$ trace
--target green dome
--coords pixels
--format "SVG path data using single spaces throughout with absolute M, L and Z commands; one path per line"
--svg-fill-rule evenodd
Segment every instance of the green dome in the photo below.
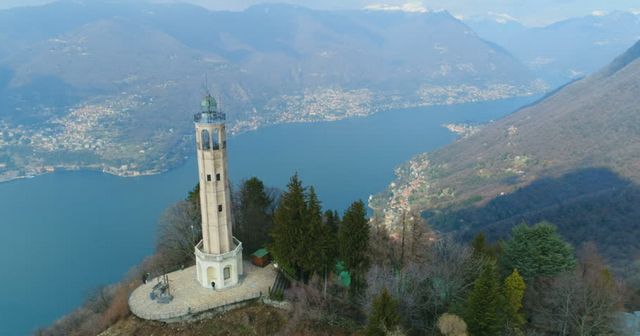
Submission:
M 217 103 L 215 99 L 210 95 L 208 94 L 204 99 L 201 104 L 203 111 L 208 112 L 213 112 L 217 111 Z

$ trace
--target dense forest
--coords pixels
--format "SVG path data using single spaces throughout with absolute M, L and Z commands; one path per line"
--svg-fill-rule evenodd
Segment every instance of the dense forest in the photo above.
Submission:
M 422 216 L 415 214 L 403 214 L 401 231 L 389 232 L 375 219 L 368 219 L 363 201 L 354 201 L 342 215 L 332 210 L 324 210 L 313 186 L 304 186 L 298 175 L 293 175 L 285 191 L 269 189 L 256 177 L 243 181 L 233 196 L 235 213 L 234 232 L 248 250 L 266 247 L 270 250 L 279 269 L 290 281 L 290 285 L 283 293 L 270 293 L 272 300 L 285 300 L 291 304 L 291 310 L 273 316 L 283 316 L 281 324 L 269 323 L 269 329 L 258 331 L 248 327 L 245 334 L 356 335 L 608 335 L 624 334 L 618 313 L 638 306 L 639 269 L 626 273 L 632 281 L 622 282 L 600 255 L 595 243 L 570 244 L 562 235 L 567 230 L 545 221 L 532 225 L 522 224 L 511 226 L 499 242 L 491 244 L 483 233 L 478 233 L 467 243 L 451 235 L 434 233 Z M 81 308 L 37 333 L 41 335 L 95 335 L 121 321 L 131 319 L 126 299 L 145 274 L 155 276 L 194 264 L 193 247 L 202 234 L 193 227 L 200 227 L 198 186 L 184 200 L 168 208 L 159 223 L 156 253 L 127 275 L 122 282 L 96 290 Z M 554 181 L 547 181 L 531 187 L 539 192 L 554 190 Z M 540 197 L 536 206 L 556 207 L 552 199 Z M 579 172 L 598 180 L 607 175 L 602 171 Z M 181 330 L 199 330 L 203 326 L 184 324 Z M 580 185 L 564 192 L 581 194 Z M 481 216 L 468 211 L 456 214 L 463 216 Z M 629 188 L 621 179 L 621 188 Z M 247 309 L 260 310 L 255 306 Z
M 455 230 L 461 234 L 463 240 L 469 240 L 481 231 L 485 233 L 488 239 L 494 241 L 507 237 L 513 227 L 522 223 L 534 223 L 544 220 L 552 221 L 564 237 L 576 246 L 590 240 L 596 243 L 603 256 L 613 266 L 617 273 L 624 275 L 631 271 L 628 266 L 636 258 L 640 255 L 640 243 L 632 233 L 640 230 L 640 188 L 630 181 L 621 177 L 607 169 L 599 168 L 590 168 L 575 171 L 555 178 L 546 178 L 535 181 L 531 185 L 519 189 L 512 193 L 500 196 L 481 206 L 472 205 L 459 209 L 424 214 L 429 223 L 436 229 L 445 232 Z

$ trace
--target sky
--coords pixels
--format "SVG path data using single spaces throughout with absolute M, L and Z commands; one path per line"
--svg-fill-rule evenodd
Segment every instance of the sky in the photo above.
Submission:
M 486 15 L 490 13 L 497 14 L 514 18 L 528 26 L 541 26 L 572 17 L 589 15 L 593 13 L 604 13 L 616 10 L 633 11 L 640 13 L 640 1 L 636 0 L 179 0 L 195 4 L 214 10 L 241 10 L 249 6 L 266 2 L 277 2 L 294 4 L 317 9 L 347 9 L 378 8 L 392 8 L 408 10 L 436 10 L 445 9 L 460 18 L 466 18 Z M 24 5 L 36 5 L 52 1 L 50 0 L 0 0 L 0 9 Z M 173 2 L 178 0 L 151 0 L 158 2 Z

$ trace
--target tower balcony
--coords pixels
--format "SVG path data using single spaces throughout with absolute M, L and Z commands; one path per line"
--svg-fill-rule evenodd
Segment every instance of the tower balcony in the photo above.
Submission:
M 242 249 L 242 244 L 237 238 L 233 237 L 233 241 L 235 245 L 234 249 L 225 253 L 219 254 L 212 254 L 206 253 L 203 249 L 203 243 L 202 239 L 195 247 L 195 252 L 196 256 L 203 260 L 207 261 L 220 262 L 226 259 L 234 257 L 241 253 Z
M 223 123 L 226 119 L 226 114 L 222 112 L 200 112 L 202 113 L 198 113 L 194 114 L 194 122 L 199 123 L 209 123 L 218 124 Z

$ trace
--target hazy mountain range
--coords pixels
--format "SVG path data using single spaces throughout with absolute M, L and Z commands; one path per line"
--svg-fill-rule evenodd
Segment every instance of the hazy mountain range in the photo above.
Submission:
M 610 13 L 596 12 L 591 15 L 564 20 L 547 26 L 531 28 L 526 27 L 514 18 L 504 14 L 496 14 L 463 20 L 482 37 L 502 46 L 523 62 L 538 76 L 543 78 L 553 86 L 560 85 L 570 80 L 586 76 L 606 65 L 613 58 L 623 52 L 640 38 L 640 11 L 631 12 L 615 11 Z
M 640 93 L 640 41 L 600 71 L 554 92 L 535 104 L 487 126 L 476 133 L 432 153 L 420 155 L 399 169 L 399 178 L 385 194 L 373 200 L 372 204 L 379 210 L 386 209 L 388 218 L 408 208 L 422 211 L 435 228 L 442 231 L 456 231 L 468 237 L 483 230 L 493 239 L 504 237 L 515 224 L 548 220 L 558 225 L 562 233 L 576 245 L 591 240 L 595 241 L 620 272 L 640 251 L 640 245 L 636 238 L 640 232 L 640 213 L 636 203 L 640 201 Z
M 0 11 L 0 130 L 3 134 L 0 156 L 5 177 L 36 173 L 48 167 L 88 168 L 101 169 L 120 174 L 150 173 L 164 170 L 182 159 L 190 148 L 183 144 L 191 132 L 190 114 L 194 113 L 206 84 L 221 101 L 233 131 L 249 130 L 270 123 L 340 119 L 400 107 L 496 99 L 539 92 L 545 88 L 523 64 L 502 48 L 480 38 L 467 26 L 446 12 L 412 13 L 393 11 L 316 11 L 291 5 L 259 5 L 242 12 L 212 12 L 193 5 L 70 1 Z
M 507 15 L 494 15 L 513 37 L 493 35 L 480 24 L 472 24 L 482 35 L 445 11 L 359 10 L 321 11 L 290 5 L 262 4 L 239 12 L 211 11 L 192 5 L 113 1 L 63 1 L 35 7 L 20 7 L 0 11 L 0 181 L 57 169 L 91 168 L 122 175 L 158 173 L 174 166 L 190 154 L 191 116 L 197 108 L 206 86 L 220 99 L 233 133 L 276 123 L 331 120 L 364 115 L 395 108 L 499 99 L 542 92 L 549 87 L 542 78 L 553 84 L 562 83 L 599 65 L 603 58 L 618 52 L 634 33 L 637 16 L 629 14 L 581 18 L 538 29 L 519 28 Z M 594 27 L 585 38 L 576 38 L 586 24 Z M 593 52 L 594 41 L 612 41 L 600 44 Z
M 523 1 L 501 0 L 403 0 L 326 0 L 320 1 L 314 0 L 166 0 L 144 0 L 149 2 L 164 3 L 184 2 L 202 6 L 211 10 L 231 10 L 240 11 L 255 5 L 267 3 L 287 3 L 322 10 L 358 10 L 372 6 L 383 6 L 390 9 L 410 9 L 423 8 L 429 10 L 446 9 L 456 16 L 465 17 L 483 16 L 494 13 L 505 14 L 519 19 L 527 25 L 536 26 L 546 25 L 573 17 L 577 17 L 587 15 L 593 12 L 611 12 L 617 10 L 628 10 L 639 11 L 640 7 L 635 0 L 582 0 L 578 1 L 556 0 Z M 54 0 L 2 0 L 0 4 L 0 9 L 22 6 L 40 5 L 56 1 Z M 108 1 L 125 3 L 131 0 L 110 0 Z

